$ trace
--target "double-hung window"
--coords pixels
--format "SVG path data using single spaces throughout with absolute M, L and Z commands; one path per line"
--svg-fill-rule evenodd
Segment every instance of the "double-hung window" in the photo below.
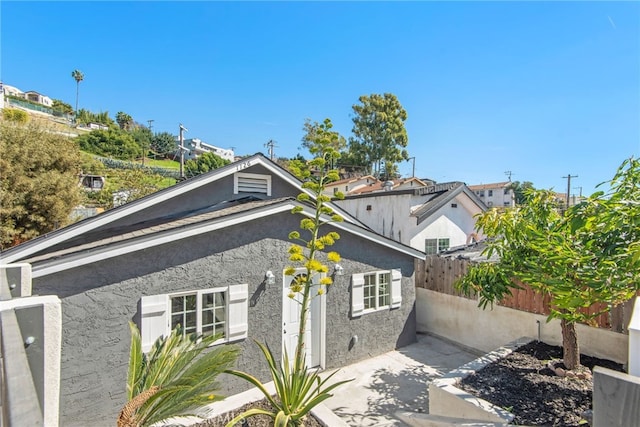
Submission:
M 401 294 L 401 282 L 402 276 L 400 270 L 388 270 L 384 271 L 378 271 L 356 274 L 352 275 L 352 316 L 356 317 L 368 313 L 387 309 L 400 307 L 402 299 Z
M 248 284 L 240 284 L 201 290 L 197 290 L 158 295 L 142 296 L 140 303 L 140 327 L 143 351 L 148 352 L 157 338 L 169 335 L 172 329 L 181 326 L 183 335 L 188 335 L 194 333 L 198 335 L 206 335 L 221 334 L 221 338 L 216 343 L 235 341 L 247 337 L 248 327 Z
M 450 246 L 450 238 L 433 238 L 431 239 L 425 239 L 425 253 L 428 255 L 433 255 L 441 252 L 448 249 Z

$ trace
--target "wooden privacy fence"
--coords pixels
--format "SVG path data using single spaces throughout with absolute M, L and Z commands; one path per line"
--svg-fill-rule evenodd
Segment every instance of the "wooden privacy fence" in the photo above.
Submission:
M 455 283 L 458 279 L 466 274 L 471 263 L 469 259 L 460 259 L 448 257 L 429 256 L 423 261 L 416 261 L 416 286 L 440 293 L 477 300 L 477 295 L 466 296 L 455 288 Z M 632 311 L 634 298 L 611 309 L 607 304 L 596 304 L 581 311 L 588 313 L 604 312 L 590 321 L 588 325 L 626 334 Z M 521 289 L 511 289 L 511 296 L 507 297 L 498 303 L 498 305 L 532 313 L 546 315 L 550 313 L 549 305 L 551 299 L 549 295 L 542 295 L 535 292 L 528 285 L 523 284 Z M 640 291 L 636 294 L 640 295 Z

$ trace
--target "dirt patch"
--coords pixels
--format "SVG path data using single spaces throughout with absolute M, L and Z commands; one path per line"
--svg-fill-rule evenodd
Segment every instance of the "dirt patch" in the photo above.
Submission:
M 250 409 L 257 408 L 270 410 L 272 409 L 270 403 L 265 399 L 247 404 L 237 409 L 210 419 L 204 421 L 195 425 L 198 427 L 223 427 L 236 416 Z M 273 426 L 273 422 L 271 418 L 265 415 L 259 415 L 257 416 L 253 416 L 237 423 L 236 427 L 269 427 Z M 310 413 L 305 420 L 304 427 L 324 427 L 321 423 L 316 420 Z
M 585 379 L 556 376 L 547 366 L 548 361 L 562 358 L 562 347 L 553 346 L 540 342 L 534 341 L 518 349 L 509 355 L 464 378 L 458 386 L 462 389 L 493 404 L 508 410 L 515 415 L 514 424 L 534 426 L 564 426 L 569 427 L 581 425 L 581 413 L 592 408 L 592 381 L 590 377 Z M 592 371 L 594 366 L 600 366 L 623 372 L 622 365 L 608 360 L 581 355 L 581 364 Z

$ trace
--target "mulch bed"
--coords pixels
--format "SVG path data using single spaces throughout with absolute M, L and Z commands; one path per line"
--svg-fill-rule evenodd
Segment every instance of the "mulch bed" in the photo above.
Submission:
M 535 341 L 518 349 L 506 357 L 487 366 L 463 379 L 459 385 L 460 388 L 493 404 L 508 410 L 515 415 L 514 424 L 533 426 L 559 426 L 568 427 L 585 425 L 581 415 L 585 411 L 592 408 L 592 378 L 583 379 L 557 376 L 547 365 L 547 361 L 562 359 L 562 348 Z M 623 372 L 623 366 L 609 360 L 581 355 L 581 364 L 591 370 L 596 365 Z
M 223 427 L 236 416 L 249 409 L 256 408 L 271 410 L 271 404 L 265 399 L 247 404 L 237 409 L 210 419 L 204 421 L 195 425 L 199 427 Z M 262 415 L 258 415 L 246 419 L 236 424 L 237 427 L 272 427 L 273 423 L 270 417 Z M 312 415 L 308 415 L 304 424 L 305 427 L 323 427 Z

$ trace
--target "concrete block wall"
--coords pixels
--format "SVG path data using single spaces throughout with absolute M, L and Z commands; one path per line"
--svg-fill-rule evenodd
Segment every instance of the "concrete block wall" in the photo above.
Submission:
M 542 341 L 555 345 L 561 345 L 562 341 L 560 323 L 557 319 L 547 323 L 548 317 L 499 306 L 483 310 L 477 306 L 477 301 L 418 288 L 416 301 L 417 327 L 418 332 L 430 333 L 444 337 L 469 347 L 488 352 L 522 336 L 539 337 Z M 622 334 L 578 324 L 576 329 L 581 353 L 596 357 L 609 359 L 622 364 L 627 364 L 628 335 Z

